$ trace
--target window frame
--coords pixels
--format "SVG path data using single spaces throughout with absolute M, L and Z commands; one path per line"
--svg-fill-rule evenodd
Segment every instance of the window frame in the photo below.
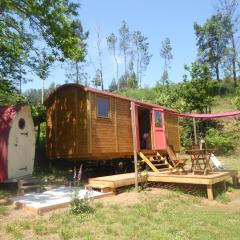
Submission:
M 110 119 L 110 98 L 105 96 L 100 95 L 96 95 L 96 114 L 97 118 Z M 99 110 L 98 105 L 98 98 L 105 99 L 108 101 L 108 115 L 106 116 L 99 115 L 99 111 L 97 110 Z
M 154 121 L 155 125 L 154 123 L 155 127 L 154 125 L 155 128 L 163 129 L 164 124 L 163 123 L 163 115 L 162 111 L 154 111 Z M 161 118 L 160 126 L 157 126 L 156 123 L 157 123 L 156 118 L 157 114 L 160 114 Z

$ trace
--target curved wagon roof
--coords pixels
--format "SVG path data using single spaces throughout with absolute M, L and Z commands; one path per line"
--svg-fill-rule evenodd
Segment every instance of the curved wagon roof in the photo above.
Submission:
M 118 95 L 118 94 L 106 91 L 104 91 L 89 87 L 86 87 L 82 85 L 75 83 L 68 83 L 70 84 L 65 84 L 60 86 L 53 91 L 46 100 L 45 99 L 44 105 L 48 105 L 48 104 L 55 95 L 56 94 L 66 88 L 71 87 L 75 87 L 87 92 L 91 92 L 107 96 L 124 100 L 128 101 L 132 101 L 137 104 L 143 106 L 153 108 L 159 108 L 164 110 L 168 112 L 176 113 L 178 112 L 174 110 L 166 107 L 155 104 L 149 103 L 144 102 L 139 100 L 133 99 L 129 97 Z

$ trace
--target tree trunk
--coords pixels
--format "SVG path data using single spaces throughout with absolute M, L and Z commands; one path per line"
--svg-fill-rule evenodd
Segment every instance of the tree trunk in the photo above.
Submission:
M 233 76 L 234 86 L 236 89 L 237 85 L 237 81 L 236 70 L 236 58 L 237 52 L 236 54 L 236 49 L 235 42 L 233 34 L 231 38 L 232 44 L 233 53 L 232 60 L 232 64 Z
M 38 148 L 40 141 L 40 129 L 41 125 L 39 121 L 37 124 L 37 132 L 36 145 Z
M 219 70 L 219 66 L 220 65 L 216 64 L 215 68 L 217 80 L 220 81 Z
M 119 76 L 118 71 L 118 63 L 115 52 L 114 53 L 114 57 L 116 65 L 116 71 L 117 77 L 117 81 L 118 91 L 119 89 L 119 78 L 118 74 Z
M 127 59 L 126 52 L 124 50 L 124 54 L 125 68 L 125 77 L 126 79 L 127 70 L 127 66 L 126 68 L 127 63 Z
M 104 90 L 103 79 L 103 77 L 102 70 L 100 71 L 101 81 L 101 86 L 102 92 Z
M 79 83 L 79 66 L 77 61 L 76 63 L 76 83 L 80 84 Z
M 139 58 L 140 59 L 139 55 L 139 51 L 138 53 L 137 56 L 138 54 L 137 61 L 137 75 L 138 83 L 139 87 L 141 87 L 140 78 L 139 65 L 139 60 L 140 62 Z
M 42 92 L 41 96 L 42 94 L 41 98 L 41 102 L 43 105 L 44 99 L 44 79 L 42 79 Z

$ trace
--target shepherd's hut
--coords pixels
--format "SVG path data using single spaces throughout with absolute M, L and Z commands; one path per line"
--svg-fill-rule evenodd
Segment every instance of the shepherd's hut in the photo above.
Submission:
M 179 130 L 178 116 L 175 111 L 158 105 L 146 103 L 108 92 L 82 86 L 78 84 L 66 84 L 59 87 L 49 96 L 45 102 L 47 109 L 47 154 L 50 159 L 56 159 L 61 158 L 65 159 L 96 160 L 123 158 L 133 156 L 133 133 L 136 132 L 136 144 L 137 151 L 154 151 L 165 152 L 168 144 L 172 146 L 177 153 L 180 149 Z M 134 106 L 134 124 L 132 122 L 131 105 Z M 134 131 L 132 131 L 132 126 L 134 126 Z
M 26 176 L 32 174 L 34 161 L 35 149 L 35 137 L 34 126 L 31 114 L 30 107 L 26 105 L 16 105 L 14 106 L 0 106 L 0 182 L 14 179 Z

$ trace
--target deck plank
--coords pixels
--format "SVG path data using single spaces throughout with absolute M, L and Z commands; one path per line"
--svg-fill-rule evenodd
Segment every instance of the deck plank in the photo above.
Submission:
M 217 183 L 224 182 L 232 177 L 232 172 L 228 171 L 224 172 L 222 171 L 220 172 L 213 172 L 212 174 L 204 175 L 185 174 L 179 175 L 160 172 L 149 172 L 145 175 L 139 178 L 139 182 L 145 181 L 152 182 L 177 183 L 188 184 L 192 184 L 207 185 L 207 191 L 209 200 L 213 200 L 212 186 Z M 134 173 L 128 173 L 126 174 L 120 174 L 89 179 L 89 185 L 97 184 L 109 187 L 113 189 L 120 187 L 132 185 L 134 184 L 134 177 L 135 177 Z

